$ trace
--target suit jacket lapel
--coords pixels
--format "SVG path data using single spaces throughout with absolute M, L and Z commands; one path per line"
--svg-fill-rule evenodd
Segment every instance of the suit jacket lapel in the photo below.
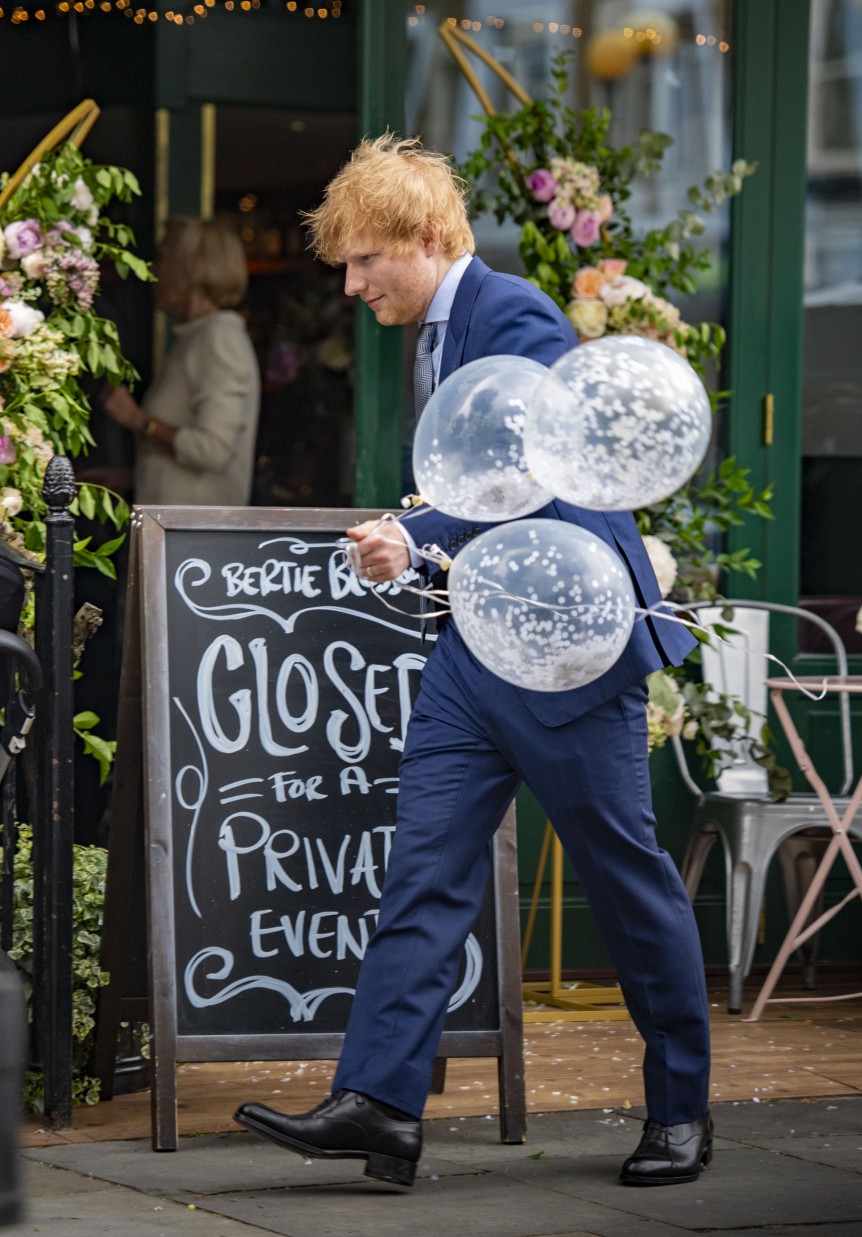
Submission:
M 474 258 L 461 277 L 453 302 L 444 340 L 439 381 L 447 377 L 462 364 L 463 353 L 467 329 L 474 303 L 480 287 L 490 268 L 480 259 Z

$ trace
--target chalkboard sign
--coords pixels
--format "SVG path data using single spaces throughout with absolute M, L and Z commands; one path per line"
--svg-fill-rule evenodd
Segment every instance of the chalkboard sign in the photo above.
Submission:
M 137 508 L 134 514 L 111 849 L 123 853 L 108 866 L 111 915 L 132 903 L 133 847 L 121 822 L 142 814 L 148 906 L 149 1014 L 153 1032 L 153 1136 L 156 1149 L 176 1148 L 176 1061 L 331 1059 L 338 1054 L 364 949 L 374 928 L 395 820 L 399 761 L 408 719 L 431 644 L 421 638 L 417 596 L 394 582 L 374 586 L 354 576 L 339 541 L 345 528 L 380 512 L 247 509 Z M 499 1057 L 503 1141 L 523 1139 L 524 1113 L 514 829 L 510 817 L 495 841 L 494 872 L 480 917 L 468 941 L 440 1046 L 440 1056 Z M 121 997 L 129 994 L 121 966 L 112 981 Z

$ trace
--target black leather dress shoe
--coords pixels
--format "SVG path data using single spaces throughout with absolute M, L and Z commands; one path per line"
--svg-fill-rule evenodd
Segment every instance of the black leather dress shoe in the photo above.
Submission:
M 383 1112 L 372 1099 L 353 1091 L 341 1090 L 308 1113 L 295 1115 L 284 1114 L 264 1105 L 253 1103 L 243 1104 L 235 1114 L 235 1120 L 253 1132 L 303 1156 L 323 1158 L 357 1158 L 366 1160 L 366 1176 L 405 1186 L 412 1186 L 421 1150 L 421 1122 L 417 1119 L 397 1119 Z
M 634 1154 L 625 1161 L 619 1179 L 626 1185 L 651 1186 L 677 1184 L 696 1180 L 702 1168 L 710 1163 L 712 1156 L 713 1123 L 709 1113 L 694 1122 L 685 1124 L 663 1125 L 650 1119 L 645 1122 L 642 1138 Z

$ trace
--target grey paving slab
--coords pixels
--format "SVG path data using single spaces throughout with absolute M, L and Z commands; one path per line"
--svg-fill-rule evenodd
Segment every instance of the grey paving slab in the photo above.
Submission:
M 829 1222 L 856 1223 L 862 1232 L 862 1188 L 858 1174 L 757 1148 L 723 1150 L 715 1156 L 712 1166 L 693 1183 L 671 1188 L 622 1188 L 616 1183 L 617 1161 L 606 1157 L 584 1158 L 574 1174 L 566 1160 L 553 1157 L 521 1166 L 509 1173 L 544 1189 L 575 1195 L 582 1200 L 603 1204 L 646 1218 L 672 1224 L 689 1231 L 731 1231 L 759 1226 L 821 1224 Z
M 164 1199 L 156 1200 L 134 1190 L 80 1176 L 64 1170 L 36 1163 L 27 1166 L 24 1176 L 23 1191 L 25 1213 L 23 1223 L 1 1229 L 4 1237 L 32 1237 L 40 1232 L 54 1237 L 260 1237 L 260 1231 L 238 1221 Z
M 735 1138 L 742 1137 L 745 1141 L 755 1143 L 765 1137 L 771 1139 L 792 1134 L 843 1133 L 862 1133 L 862 1097 L 836 1097 L 814 1099 L 779 1099 L 757 1103 L 750 1101 L 730 1102 L 714 1106 L 713 1111 L 716 1130 L 722 1137 Z
M 694 1183 L 670 1189 L 630 1189 L 618 1184 L 619 1166 L 640 1137 L 641 1114 L 626 1109 L 530 1115 L 530 1142 L 512 1146 L 500 1144 L 497 1121 L 441 1119 L 429 1122 L 415 1190 L 406 1191 L 364 1178 L 362 1161 L 306 1161 L 243 1132 L 183 1138 L 178 1152 L 153 1153 L 149 1141 L 74 1144 L 26 1151 L 28 1221 L 1 1234 L 49 1232 L 55 1237 L 156 1237 L 163 1232 L 180 1237 L 243 1237 L 270 1233 L 285 1237 L 446 1237 L 465 1231 L 472 1237 L 683 1237 L 860 1237 L 862 1228 L 862 1096 L 716 1105 L 716 1155 L 712 1167 Z
M 402 1237 L 449 1237 L 463 1231 L 473 1237 L 555 1237 L 564 1232 L 612 1237 L 653 1237 L 661 1231 L 657 1226 L 612 1208 L 571 1197 L 523 1182 L 490 1174 L 424 1181 L 419 1188 L 393 1196 L 392 1192 L 371 1182 L 351 1186 L 343 1185 L 323 1190 L 310 1188 L 250 1193 L 242 1196 L 209 1198 L 207 1205 L 223 1214 L 259 1226 L 282 1237 L 322 1237 L 333 1233 L 343 1237 Z M 664 1237 L 682 1237 L 685 1230 L 666 1228 Z
M 220 1191 L 225 1189 L 260 1190 L 298 1185 L 322 1185 L 354 1181 L 363 1175 L 364 1163 L 360 1161 L 340 1161 L 308 1160 L 248 1134 L 231 1134 L 182 1138 L 177 1152 L 153 1152 L 149 1140 L 91 1144 L 77 1144 L 26 1151 L 27 1158 L 82 1173 L 91 1173 L 107 1181 L 128 1185 L 147 1193 L 176 1197 Z M 440 1170 L 424 1155 L 419 1170 L 419 1176 L 429 1176 Z M 447 1175 L 476 1170 L 465 1164 L 446 1163 L 443 1168 Z
M 806 1225 L 802 1227 L 795 1225 L 781 1225 L 765 1229 L 759 1228 L 732 1229 L 733 1237 L 810 1237 L 858 1237 L 862 1231 L 858 1221 L 850 1221 L 844 1224 Z M 709 1237 L 710 1233 L 718 1233 L 718 1230 L 708 1230 L 703 1237 Z M 726 1237 L 727 1230 L 722 1230 L 719 1237 Z
M 862 1176 L 862 1137 L 858 1134 L 818 1134 L 808 1137 L 793 1135 L 775 1139 L 759 1138 L 756 1144 L 764 1149 L 776 1151 L 787 1157 L 795 1157 L 819 1164 L 846 1169 Z M 858 1187 L 862 1192 L 862 1181 L 858 1181 Z
M 425 1149 L 430 1154 L 436 1154 L 448 1160 L 453 1156 L 459 1157 L 466 1152 L 473 1163 L 494 1166 L 545 1153 L 550 1145 L 578 1154 L 581 1148 L 604 1154 L 616 1154 L 624 1158 L 634 1150 L 641 1136 L 643 1122 L 610 1111 L 593 1110 L 575 1113 L 530 1114 L 527 1140 L 524 1144 L 502 1145 L 493 1126 L 481 1119 L 469 1118 L 459 1122 L 438 1120 L 426 1126 Z

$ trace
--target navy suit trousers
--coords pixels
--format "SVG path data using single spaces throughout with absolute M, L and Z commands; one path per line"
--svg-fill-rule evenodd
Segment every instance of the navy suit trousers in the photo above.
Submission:
M 421 689 L 409 723 L 400 772 L 397 827 L 385 881 L 378 925 L 364 958 L 333 1090 L 349 1087 L 419 1117 L 429 1090 L 434 1059 L 465 942 L 477 919 L 489 873 L 489 842 L 522 780 L 528 784 L 552 822 L 577 875 L 618 976 L 629 1012 L 645 1041 L 644 1082 L 649 1117 L 666 1124 L 694 1121 L 706 1112 L 708 1101 L 709 1043 L 708 1010 L 698 933 L 690 903 L 672 859 L 657 844 L 651 802 L 646 740 L 645 689 L 638 684 L 563 725 L 549 727 L 538 723 L 516 690 L 475 661 L 450 623 L 442 632 L 425 668 Z

